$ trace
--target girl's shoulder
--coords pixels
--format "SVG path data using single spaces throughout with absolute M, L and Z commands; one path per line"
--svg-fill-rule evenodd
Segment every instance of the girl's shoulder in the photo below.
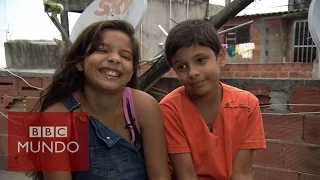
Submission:
M 154 97 L 147 93 L 143 91 L 136 89 L 131 88 L 132 95 L 134 104 L 136 105 L 136 104 L 140 106 L 141 104 L 144 108 L 145 107 L 144 103 L 150 103 L 156 105 L 154 104 L 158 105 L 158 103 L 156 99 Z
M 132 94 L 132 96 L 135 112 L 140 125 L 141 124 L 143 127 L 144 121 L 149 121 L 152 116 L 157 116 L 158 113 L 159 115 L 160 110 L 158 102 L 154 97 L 147 93 L 140 90 L 134 89 L 131 88 Z
M 64 102 L 57 102 L 51 105 L 47 108 L 43 111 L 45 112 L 66 112 L 68 111 L 66 107 L 63 103 Z

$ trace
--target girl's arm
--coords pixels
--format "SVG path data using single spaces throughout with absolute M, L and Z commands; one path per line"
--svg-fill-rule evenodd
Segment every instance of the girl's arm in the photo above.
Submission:
M 55 180 L 59 179 L 60 180 L 72 180 L 72 179 L 70 171 L 52 171 L 54 172 L 48 171 L 44 171 L 43 174 L 44 180 Z
M 141 91 L 133 90 L 133 96 L 138 122 L 141 129 L 144 152 L 148 174 L 150 180 L 167 180 L 171 179 L 168 166 L 168 158 L 167 151 L 162 114 L 159 107 L 158 103 L 153 97 L 148 94 Z
M 72 180 L 71 172 L 69 171 L 44 171 L 42 172 L 43 174 L 44 180 L 58 180 L 56 179 L 63 180 Z M 42 160 L 43 162 L 41 163 L 56 163 L 54 164 L 64 163 L 64 166 L 69 160 L 68 152 L 63 155 L 65 156 L 60 158 L 65 159 L 65 160 L 63 163 L 59 157 L 59 160 L 58 160 L 50 158 L 50 155 L 48 154 L 47 153 L 45 158 L 44 156 Z M 44 112 L 67 112 L 66 108 L 65 107 L 62 103 L 57 103 L 47 108 Z M 52 124 L 54 124 L 53 122 Z

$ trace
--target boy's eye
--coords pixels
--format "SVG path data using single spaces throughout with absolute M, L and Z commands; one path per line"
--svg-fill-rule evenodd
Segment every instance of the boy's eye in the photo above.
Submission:
M 199 58 L 198 57 L 197 62 L 202 63 L 207 59 L 205 58 Z

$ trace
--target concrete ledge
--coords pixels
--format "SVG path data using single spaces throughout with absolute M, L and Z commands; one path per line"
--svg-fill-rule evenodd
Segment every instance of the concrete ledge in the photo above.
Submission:
M 304 79 L 306 78 L 300 79 L 294 79 L 290 78 L 286 79 L 274 78 L 220 78 L 221 82 L 226 83 L 226 84 L 240 88 L 245 88 L 247 85 L 252 84 L 261 84 L 268 85 L 273 91 L 284 90 L 291 87 L 292 86 L 316 86 L 320 87 L 320 79 Z M 155 84 L 167 84 L 174 88 L 180 86 L 180 81 L 176 78 L 167 77 L 163 77 Z
M 2 170 L 0 170 L 0 179 L 3 180 L 29 180 L 33 179 L 29 177 L 24 174 L 26 173 L 14 172 Z
M 49 69 L 58 67 L 60 64 L 61 58 L 64 53 L 68 49 L 66 44 L 61 41 L 57 40 L 50 41 L 46 40 L 15 40 L 11 41 L 4 42 L 6 62 L 6 67 L 11 68 L 22 68 L 27 69 L 40 68 L 44 68 Z
M 23 77 L 38 77 L 43 78 L 48 77 L 52 77 L 55 71 L 55 69 L 23 69 L 9 68 L 5 68 L 14 74 Z M 3 68 L 0 68 L 0 76 L 14 76 L 11 74 Z

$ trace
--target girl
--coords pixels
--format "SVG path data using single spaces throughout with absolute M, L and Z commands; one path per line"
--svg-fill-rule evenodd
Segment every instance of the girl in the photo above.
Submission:
M 40 98 L 41 105 L 40 112 L 69 112 L 83 110 L 89 113 L 89 171 L 85 172 L 37 172 L 33 174 L 34 179 L 55 180 L 80 180 L 117 179 L 126 180 L 139 179 L 165 180 L 170 179 L 168 166 L 163 123 L 158 103 L 152 96 L 138 90 L 137 74 L 139 63 L 139 46 L 134 36 L 134 29 L 129 23 L 119 20 L 112 20 L 94 23 L 86 28 L 79 36 L 62 60 L 62 65 L 57 71 L 52 80 L 52 84 L 44 91 Z M 138 146 L 141 140 L 142 147 Z

